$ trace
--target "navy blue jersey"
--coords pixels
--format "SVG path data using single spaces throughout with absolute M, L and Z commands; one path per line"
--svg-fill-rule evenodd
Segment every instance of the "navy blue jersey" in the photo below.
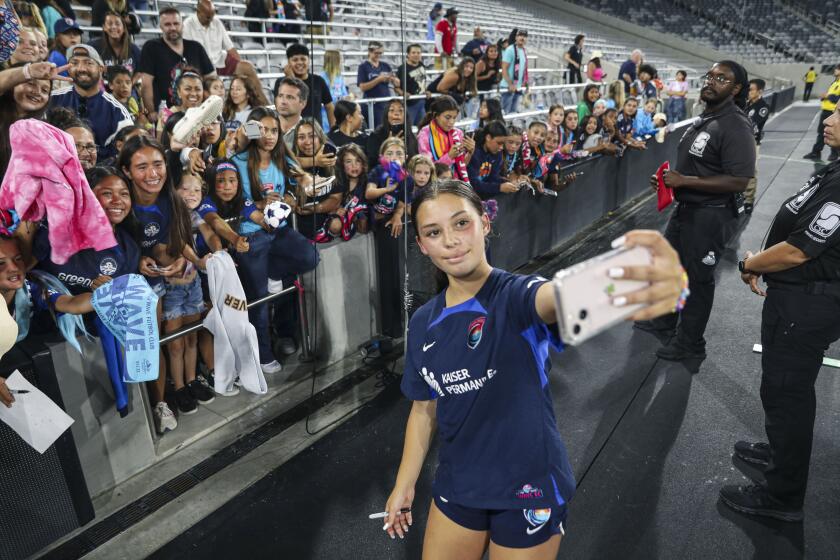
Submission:
M 147 206 L 142 206 L 134 203 L 133 210 L 141 225 L 141 250 L 144 255 L 151 256 L 151 249 L 158 244 L 167 244 L 169 239 L 169 231 L 172 218 L 172 211 L 171 204 L 167 196 L 162 192 L 154 204 Z
M 413 182 L 411 187 L 407 187 L 407 182 L 411 180 L 411 176 L 405 179 L 400 181 L 396 189 L 389 193 L 384 194 L 373 201 L 368 201 L 374 211 L 384 215 L 390 215 L 394 213 L 399 202 L 404 200 L 404 194 L 407 188 L 410 194 Z M 384 171 L 381 165 L 378 165 L 368 173 L 367 182 L 374 184 L 379 188 L 386 188 L 388 180 L 387 177 L 383 177 Z M 407 201 L 410 203 L 411 199 Z
M 238 232 L 241 236 L 249 233 L 247 230 L 243 231 L 242 222 L 248 222 L 260 226 L 251 220 L 251 215 L 258 210 L 258 209 L 252 200 L 246 198 L 239 215 L 240 219 L 240 227 Z M 210 213 L 214 213 L 225 219 L 231 218 L 237 216 L 221 216 L 217 207 L 211 198 L 205 196 L 200 203 L 196 211 L 203 220 Z
M 118 227 L 114 233 L 119 245 L 100 251 L 85 249 L 71 256 L 65 264 L 59 265 L 51 261 L 51 249 L 48 237 L 48 229 L 42 225 L 35 235 L 32 252 L 38 263 L 37 267 L 60 279 L 74 295 L 92 291 L 91 282 L 101 275 L 115 277 L 131 273 L 137 273 L 139 264 L 140 252 L 136 243 L 129 233 Z
M 445 291 L 426 303 L 415 313 L 410 322 L 402 388 L 403 393 L 412 400 L 437 399 L 437 418 L 440 441 L 439 464 L 433 492 L 459 505 L 487 509 L 522 509 L 556 507 L 567 502 L 574 494 L 575 480 L 556 423 L 548 382 L 548 347 L 562 350 L 562 342 L 540 319 L 535 310 L 536 291 L 546 280 L 536 276 L 521 276 L 495 269 L 475 297 L 456 306 L 445 308 Z

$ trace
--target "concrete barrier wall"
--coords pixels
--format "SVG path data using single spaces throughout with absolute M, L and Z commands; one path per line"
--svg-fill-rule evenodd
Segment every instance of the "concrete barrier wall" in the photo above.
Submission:
M 359 345 L 382 332 L 400 337 L 403 312 L 402 282 L 405 269 L 409 275 L 409 288 L 415 309 L 436 293 L 432 263 L 416 247 L 412 227 L 405 229 L 409 237 L 393 240 L 387 235 L 358 235 L 348 242 L 335 242 L 320 247 L 321 263 L 315 272 L 303 276 L 310 330 L 320 367 L 326 366 L 356 352 Z M 569 168 L 583 174 L 554 198 L 522 192 L 498 197 L 499 210 L 490 241 L 491 262 L 497 267 L 512 270 L 553 249 L 611 211 L 647 190 L 649 176 L 664 160 L 674 160 L 683 129 L 668 134 L 662 145 L 650 140 L 645 151 L 627 151 L 622 158 L 596 157 Z M 81 341 L 85 353 L 81 355 L 63 342 L 49 345 L 66 411 L 76 420 L 71 430 L 91 495 L 98 496 L 177 449 L 174 444 L 162 452 L 153 437 L 138 384 L 130 386 L 131 412 L 121 419 L 114 409 L 114 401 L 99 342 Z M 778 112 L 793 101 L 793 90 L 774 93 L 772 103 Z M 227 412 L 213 417 L 204 428 L 207 433 L 226 420 Z M 384 292 L 379 279 L 386 278 L 394 285 Z M 186 436 L 176 431 L 165 437 L 181 439 Z M 193 433 L 188 441 L 201 437 L 201 433 Z

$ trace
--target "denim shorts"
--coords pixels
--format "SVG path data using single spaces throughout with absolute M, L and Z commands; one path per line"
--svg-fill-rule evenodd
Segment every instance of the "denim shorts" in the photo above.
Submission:
M 442 496 L 435 495 L 434 502 L 438 509 L 448 518 L 462 527 L 477 531 L 487 531 L 491 541 L 500 546 L 511 548 L 530 548 L 546 542 L 555 534 L 565 534 L 566 510 L 565 505 L 556 508 L 495 510 L 479 509 L 462 506 L 448 501 Z
M 171 320 L 185 316 L 199 314 L 204 310 L 204 304 L 200 278 L 197 274 L 194 280 L 190 284 L 180 285 L 165 283 L 165 293 L 163 297 L 163 320 Z

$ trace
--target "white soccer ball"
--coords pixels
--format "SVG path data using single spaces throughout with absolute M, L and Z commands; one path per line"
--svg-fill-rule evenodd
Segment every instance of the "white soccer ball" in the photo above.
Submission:
M 288 217 L 292 211 L 291 207 L 286 203 L 279 201 L 275 201 L 266 206 L 264 213 L 264 218 L 266 225 L 273 229 L 278 228 Z

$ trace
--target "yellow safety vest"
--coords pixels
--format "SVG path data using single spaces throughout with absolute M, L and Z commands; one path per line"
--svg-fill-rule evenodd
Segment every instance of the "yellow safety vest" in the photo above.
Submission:
M 823 111 L 834 111 L 838 102 L 840 99 L 840 79 L 833 82 L 829 88 L 823 101 L 822 102 L 821 107 Z
M 805 78 L 805 82 L 808 83 L 814 83 L 816 80 L 816 72 L 814 71 L 808 71 L 806 74 Z

